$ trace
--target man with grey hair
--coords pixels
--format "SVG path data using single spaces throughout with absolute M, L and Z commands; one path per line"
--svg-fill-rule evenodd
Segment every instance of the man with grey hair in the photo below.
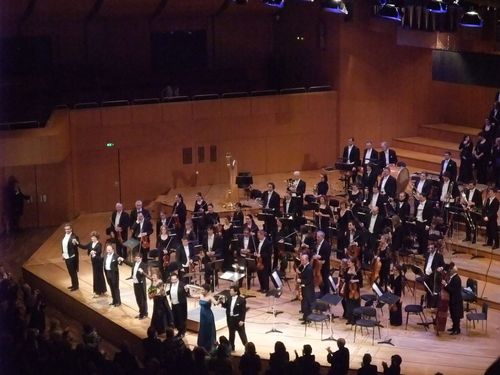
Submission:
M 325 240 L 325 233 L 319 230 L 316 234 L 316 247 L 312 255 L 313 262 L 321 262 L 321 269 L 322 283 L 320 286 L 320 297 L 324 295 L 329 293 L 330 286 L 328 278 L 330 274 L 330 265 L 331 247 L 329 243 Z
M 147 209 L 143 208 L 143 203 L 140 199 L 135 202 L 135 208 L 131 211 L 130 216 L 130 223 L 132 223 L 132 224 L 137 221 L 137 217 L 138 213 L 142 213 L 146 222 L 151 220 L 151 215 L 149 211 Z
M 117 202 L 114 210 L 111 216 L 111 225 L 106 231 L 108 235 L 112 235 L 116 239 L 117 247 L 117 251 L 120 256 L 126 255 L 123 244 L 128 238 L 128 231 L 130 224 L 130 217 L 128 213 L 123 210 L 123 203 Z
M 289 185 L 287 190 L 292 194 L 292 199 L 295 201 L 298 208 L 298 213 L 300 217 L 302 215 L 303 199 L 306 189 L 306 182 L 300 178 L 300 171 L 293 171 L 293 179 L 291 184 Z
M 327 361 L 332 365 L 328 373 L 330 375 L 347 375 L 349 370 L 350 354 L 348 348 L 345 347 L 346 342 L 344 338 L 339 338 L 337 341 L 338 351 L 332 352 L 330 347 L 327 347 L 326 349 L 328 353 L 327 357 Z
M 388 143 L 384 140 L 381 144 L 382 151 L 379 154 L 379 168 L 383 168 L 392 164 L 394 164 L 395 165 L 398 161 L 396 153 L 393 149 L 390 149 Z

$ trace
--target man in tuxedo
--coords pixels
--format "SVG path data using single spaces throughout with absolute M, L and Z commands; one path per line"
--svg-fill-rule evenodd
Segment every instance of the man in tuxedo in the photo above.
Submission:
M 448 329 L 451 335 L 457 335 L 461 333 L 460 326 L 460 321 L 464 315 L 463 303 L 462 288 L 461 282 L 456 265 L 452 262 L 450 265 L 449 275 L 450 273 L 449 281 L 442 280 L 442 284 L 446 290 L 449 294 L 449 303 L 450 317 L 452 321 L 452 328 Z
M 275 218 L 279 213 L 280 207 L 280 203 L 281 199 L 279 194 L 275 190 L 275 185 L 272 181 L 267 184 L 267 190 L 263 193 L 262 198 L 262 206 L 263 212 L 267 213 L 271 213 L 273 215 L 265 220 L 264 225 L 264 229 L 274 238 L 276 231 L 276 223 Z
M 415 183 L 415 189 L 416 193 L 421 194 L 423 194 L 427 196 L 431 193 L 432 185 L 432 181 L 428 178 L 428 174 L 425 172 L 421 172 L 419 176 L 419 178 Z
M 385 213 L 385 204 L 389 203 L 388 202 L 388 199 L 386 195 L 380 194 L 379 188 L 376 184 L 375 186 L 374 184 L 371 195 L 370 193 L 366 202 L 366 203 L 370 208 L 374 207 L 378 207 L 379 211 Z
M 410 214 L 410 205 L 408 202 L 408 194 L 405 192 L 400 192 L 398 196 L 398 199 L 396 203 L 394 208 L 396 213 L 403 222 L 407 222 L 406 221 Z
M 68 223 L 64 225 L 65 234 L 61 242 L 62 250 L 62 257 L 64 260 L 69 274 L 71 279 L 71 286 L 67 288 L 71 291 L 75 291 L 79 289 L 78 270 L 79 272 L 79 262 L 78 245 L 79 241 L 78 237 L 73 233 L 71 224 Z
M 119 263 L 118 259 L 119 257 L 115 252 L 114 247 L 110 244 L 106 244 L 106 255 L 104 259 L 104 270 L 107 282 L 111 292 L 112 301 L 109 305 L 117 307 L 121 305 L 121 300 L 119 286 L 119 271 L 118 267 Z
M 361 231 L 356 228 L 354 221 L 349 221 L 347 229 L 344 233 L 340 233 L 338 239 L 338 249 L 337 258 L 342 259 L 347 257 L 347 252 L 348 248 L 351 244 L 355 244 L 359 246 L 363 246 L 361 234 Z
M 383 217 L 379 213 L 379 207 L 375 206 L 371 208 L 371 214 L 367 216 L 366 220 L 364 224 L 368 231 L 368 252 L 374 253 L 375 249 L 377 248 L 378 240 L 383 231 L 384 227 L 384 221 Z M 368 254 L 367 258 L 371 259 L 370 255 L 372 254 Z
M 169 221 L 166 214 L 162 209 L 159 214 L 159 218 L 156 223 L 156 235 L 157 239 L 160 235 L 161 231 L 161 226 L 165 226 L 167 229 L 168 231 Z
M 292 194 L 292 198 L 296 203 L 298 216 L 302 215 L 303 199 L 306 189 L 306 182 L 300 178 L 300 171 L 294 171 L 293 176 L 293 181 L 291 185 L 287 189 Z
M 449 172 L 444 172 L 442 178 L 440 189 L 440 207 L 443 208 L 443 207 L 448 208 L 452 204 L 458 202 L 458 198 L 460 194 L 458 187 L 455 181 L 451 179 Z M 444 216 L 445 222 L 448 222 L 447 217 L 447 210 L 444 210 Z
M 146 287 L 147 263 L 143 262 L 142 259 L 141 253 L 137 251 L 134 255 L 134 262 L 130 262 L 121 257 L 117 258 L 119 263 L 124 263 L 131 267 L 131 276 L 127 279 L 132 279 L 133 281 L 134 293 L 139 310 L 139 314 L 134 318 L 141 320 L 148 316 L 148 309 L 147 302 Z
M 202 244 L 204 255 L 202 261 L 205 266 L 205 283 L 211 285 L 213 289 L 218 283 L 217 271 L 214 279 L 212 281 L 212 276 L 214 272 L 214 266 L 209 263 L 218 260 L 223 259 L 223 241 L 222 237 L 214 232 L 214 227 L 210 226 L 207 229 L 207 236 L 203 239 Z
M 360 151 L 358 147 L 354 143 L 354 138 L 348 138 L 347 143 L 343 150 L 343 162 L 352 166 L 352 181 L 355 182 L 357 171 L 357 167 L 361 165 L 360 155 Z
M 392 149 L 390 149 L 388 143 L 384 141 L 380 144 L 382 149 L 379 153 L 379 168 L 383 168 L 390 165 L 391 164 L 396 164 L 398 160 L 397 157 L 396 152 Z
M 125 255 L 126 253 L 123 244 L 128 238 L 128 231 L 131 224 L 129 214 L 123 210 L 123 204 L 119 202 L 115 204 L 115 209 L 111 216 L 111 225 L 109 228 L 109 234 L 113 233 L 114 238 L 117 240 L 117 251 L 121 254 Z
M 320 292 L 321 296 L 329 293 L 329 283 L 328 278 L 330 275 L 330 265 L 331 247 L 329 243 L 325 239 L 325 233 L 319 230 L 316 234 L 316 247 L 313 253 L 312 258 L 320 262 L 321 264 L 321 274 L 323 282 L 320 287 Z
M 136 222 L 139 213 L 142 213 L 144 217 L 147 221 L 151 220 L 151 215 L 149 211 L 147 209 L 143 208 L 143 204 L 141 200 L 137 200 L 135 203 L 135 208 L 131 211 L 130 216 L 130 223 L 132 224 Z
M 443 177 L 444 173 L 448 173 L 451 181 L 456 181 L 457 173 L 457 165 L 455 161 L 451 159 L 451 152 L 447 150 L 444 154 L 444 158 L 441 162 L 440 175 L 441 180 Z
M 253 255 L 257 246 L 257 241 L 254 235 L 248 227 L 243 230 L 243 235 L 239 237 L 238 241 L 239 241 L 240 256 L 239 265 L 248 267 L 247 272 L 247 289 L 250 289 L 250 287 L 252 276 L 255 271 L 255 263 L 245 261 L 245 259 L 250 259 Z M 243 281 L 240 279 L 240 288 L 242 285 Z
M 367 140 L 365 147 L 366 147 L 363 153 L 363 163 L 362 163 L 365 167 L 370 164 L 377 164 L 379 160 L 379 156 L 378 152 L 374 149 L 373 150 L 373 145 L 371 140 L 369 140 L 368 142 Z
M 387 197 L 395 199 L 397 187 L 397 182 L 395 178 L 391 176 L 391 172 L 389 168 L 388 167 L 384 167 L 382 171 L 382 173 L 379 185 L 379 190 L 383 195 L 384 193 Z
M 366 170 L 364 173 L 362 180 L 362 186 L 364 190 L 368 189 L 368 193 L 371 194 L 373 190 L 373 187 L 376 185 L 378 173 L 377 174 L 376 168 L 374 164 L 369 164 L 366 166 Z
M 258 241 L 256 250 L 255 251 L 255 256 L 260 259 L 263 265 L 263 269 L 257 271 L 260 287 L 260 292 L 265 293 L 269 291 L 269 279 L 271 272 L 271 258 L 273 250 L 271 241 L 267 238 L 267 234 L 264 230 L 259 230 L 257 236 Z
M 437 287 L 434 283 L 436 272 L 441 272 L 445 264 L 444 259 L 442 254 L 438 252 L 434 244 L 429 244 L 428 248 L 428 252 L 424 256 L 424 269 L 425 281 L 431 291 L 436 293 L 438 292 Z M 427 307 L 436 307 L 437 299 L 434 295 L 430 294 L 427 290 Z
M 470 214 L 470 210 L 475 209 L 482 209 L 482 195 L 480 191 L 476 187 L 475 181 L 470 181 L 468 184 L 466 189 L 464 189 L 462 199 L 463 197 L 462 204 L 464 205 L 464 209 L 469 210 L 469 216 L 476 230 L 472 228 L 468 221 L 466 221 L 466 236 L 464 242 L 470 241 L 474 244 L 476 242 L 477 234 L 477 224 L 475 220 L 475 215 Z
M 186 331 L 187 311 L 187 296 L 185 288 L 185 284 L 179 280 L 177 273 L 172 273 L 170 279 L 170 287 L 167 293 L 169 295 L 172 307 L 172 312 L 174 321 L 174 325 L 178 332 L 177 335 L 179 337 L 184 337 Z
M 283 209 L 282 213 L 284 217 L 290 218 L 290 216 L 293 220 L 289 222 L 285 222 L 285 224 L 288 228 L 289 229 L 294 228 L 298 228 L 300 225 L 297 218 L 298 210 L 297 203 L 296 201 L 292 199 L 291 193 L 288 190 L 285 194 L 283 201 Z
M 428 239 L 428 233 L 432 222 L 433 216 L 433 210 L 432 203 L 425 195 L 421 194 L 417 196 L 418 202 L 415 209 L 416 224 L 417 238 L 419 245 L 419 253 L 424 254 L 427 249 Z
M 309 256 L 306 254 L 302 254 L 300 258 L 300 264 L 299 269 L 300 273 L 297 282 L 300 285 L 302 297 L 301 304 L 301 310 L 303 315 L 302 320 L 303 320 L 302 324 L 307 324 L 308 322 L 307 317 L 311 314 L 312 310 L 312 304 L 314 303 L 315 299 L 313 272 L 312 266 L 309 261 Z
M 497 198 L 496 199 L 497 189 L 495 188 L 488 188 L 487 197 L 484 205 L 483 212 L 483 219 L 486 224 L 486 228 L 487 242 L 482 246 L 492 246 L 492 249 L 498 249 L 499 245 L 499 240 L 497 220 L 497 215 L 499 207 L 499 202 Z
M 178 271 L 182 273 L 189 272 L 190 263 L 192 263 L 194 255 L 194 247 L 192 243 L 190 243 L 188 237 L 183 237 L 179 246 L 176 251 L 176 262 L 179 263 L 180 270 Z
M 246 299 L 240 296 L 239 286 L 233 285 L 229 288 L 230 298 L 224 301 L 222 305 L 226 310 L 226 316 L 229 333 L 229 339 L 232 351 L 235 351 L 235 334 L 237 331 L 243 345 L 246 345 L 248 341 L 247 338 L 245 328 L 246 304 Z
M 147 261 L 147 257 L 150 247 L 150 236 L 153 232 L 153 228 L 150 220 L 146 220 L 144 216 L 143 212 L 138 212 L 136 221 L 132 224 L 132 236 L 141 242 L 140 248 L 144 261 Z

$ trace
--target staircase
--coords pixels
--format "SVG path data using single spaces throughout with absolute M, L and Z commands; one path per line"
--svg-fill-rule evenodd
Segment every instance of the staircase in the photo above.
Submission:
M 476 136 L 480 129 L 473 127 L 442 123 L 437 124 L 426 124 L 419 127 L 417 136 L 409 137 L 394 138 L 392 142 L 392 146 L 395 150 L 400 161 L 404 161 L 413 170 L 424 170 L 439 173 L 440 168 L 440 164 L 443 159 L 443 152 L 450 151 L 453 159 L 459 163 L 459 154 L 458 147 L 464 135 Z

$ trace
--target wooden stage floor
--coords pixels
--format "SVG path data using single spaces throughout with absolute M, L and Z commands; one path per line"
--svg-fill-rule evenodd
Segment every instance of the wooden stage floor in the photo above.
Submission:
M 358 368 L 364 353 L 370 353 L 381 371 L 381 361 L 390 361 L 390 356 L 397 353 L 403 357 L 403 374 L 431 375 L 439 371 L 444 374 L 465 375 L 481 374 L 495 360 L 499 353 L 498 347 L 500 330 L 500 311 L 490 310 L 488 320 L 488 333 L 481 331 L 480 326 L 466 334 L 464 321 L 462 321 L 462 335 L 452 336 L 445 334 L 437 337 L 433 331 L 427 331 L 416 325 L 418 318 L 411 315 L 407 331 L 402 327 L 382 328 L 382 339 L 391 338 L 396 347 L 371 342 L 371 334 L 358 334 L 354 344 L 354 330 L 341 319 L 336 319 L 332 327 L 334 338 L 344 337 L 351 352 L 350 368 Z M 90 322 L 109 340 L 116 344 L 126 339 L 134 348 L 140 348 L 140 339 L 144 338 L 150 322 L 149 318 L 141 321 L 133 318 L 138 313 L 131 280 L 125 280 L 131 270 L 127 265 L 120 268 L 120 285 L 122 306 L 117 308 L 108 306 L 111 297 L 92 298 L 92 277 L 90 260 L 82 250 L 80 258 L 80 290 L 72 293 L 68 292 L 69 277 L 60 255 L 60 242 L 64 232 L 61 226 L 54 233 L 23 266 L 26 279 L 40 288 L 58 308 L 82 322 Z M 285 284 L 284 293 L 275 305 L 284 312 L 276 317 L 275 327 L 283 332 L 266 334 L 274 325 L 272 314 L 268 314 L 269 300 L 262 296 L 248 298 L 247 333 L 250 341 L 255 343 L 259 354 L 266 359 L 272 351 L 275 341 L 283 341 L 293 357 L 293 349 L 300 353 L 303 344 L 311 344 L 317 360 L 326 365 L 326 346 L 337 347 L 333 341 L 321 341 L 320 327 L 310 326 L 304 336 L 304 326 L 299 324 L 299 302 L 292 302 L 294 285 L 291 280 L 291 291 Z M 91 230 L 96 229 L 102 234 L 109 219 L 109 213 L 82 215 L 74 221 L 74 231 L 79 235 L 82 242 L 86 241 Z M 384 307 L 383 315 L 378 315 L 384 327 L 388 327 L 388 310 Z M 188 333 L 185 338 L 190 345 L 196 345 L 196 333 Z M 414 303 L 414 297 L 408 292 L 403 299 L 404 304 Z M 243 346 L 237 337 L 236 342 L 236 355 L 242 355 Z M 189 310 L 197 307 L 197 300 L 190 299 Z M 342 309 L 340 305 L 333 309 L 337 316 L 342 314 Z M 218 331 L 216 335 L 228 335 L 227 327 Z M 221 280 L 220 288 L 228 287 L 229 283 Z M 324 339 L 331 334 L 328 327 L 324 333 Z M 252 289 L 258 289 L 258 280 Z M 151 304 L 148 311 L 153 312 Z

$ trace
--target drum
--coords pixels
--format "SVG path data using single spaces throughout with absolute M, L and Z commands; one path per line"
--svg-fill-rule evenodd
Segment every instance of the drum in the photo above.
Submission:
M 392 165 L 388 168 L 390 168 L 391 176 L 392 176 L 396 179 L 397 183 L 397 189 L 396 193 L 398 194 L 402 192 L 406 191 L 410 181 L 410 175 L 409 171 L 406 167 L 402 167 L 392 166 Z

